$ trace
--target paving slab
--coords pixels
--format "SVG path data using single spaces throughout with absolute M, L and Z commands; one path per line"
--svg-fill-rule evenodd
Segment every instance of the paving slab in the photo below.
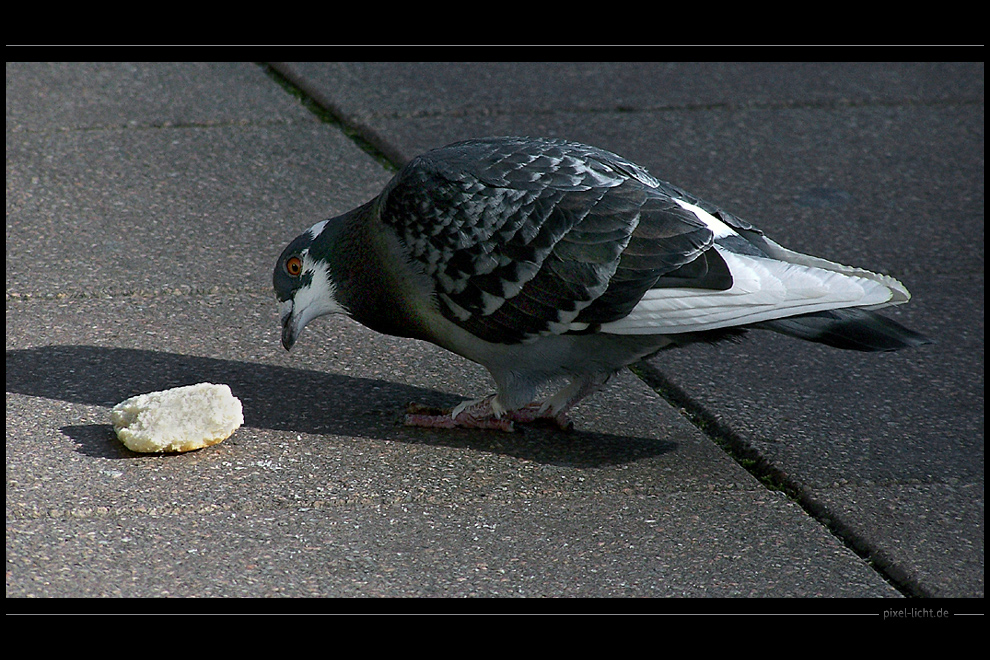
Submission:
M 754 332 L 741 345 L 701 346 L 656 357 L 646 366 L 670 398 L 718 427 L 738 453 L 762 460 L 802 498 L 808 508 L 915 595 L 983 596 L 983 308 L 984 128 L 982 63 L 626 63 L 278 63 L 274 67 L 400 162 L 426 149 L 459 139 L 491 134 L 534 134 L 575 139 L 608 148 L 647 166 L 651 171 L 757 224 L 776 240 L 793 249 L 892 274 L 905 282 L 916 298 L 889 315 L 935 338 L 937 345 L 894 355 L 857 355 Z M 879 527 L 862 489 L 871 489 L 873 502 L 898 501 L 899 523 Z M 935 504 L 940 516 L 921 515 Z
M 320 123 L 260 67 L 250 64 L 180 65 L 8 65 L 6 373 L 7 441 L 7 596 L 824 596 L 897 598 L 906 593 L 791 498 L 765 486 L 642 380 L 625 371 L 576 412 L 577 432 L 567 435 L 537 428 L 514 434 L 406 429 L 399 420 L 409 400 L 442 406 L 489 391 L 484 370 L 426 344 L 378 336 L 342 318 L 312 323 L 290 355 L 281 350 L 269 278 L 271 265 L 285 243 L 314 221 L 349 208 L 377 193 L 390 174 L 335 126 Z M 972 447 L 962 442 L 957 452 L 972 464 L 957 480 L 920 479 L 886 491 L 897 525 L 882 526 L 892 511 L 859 495 L 870 486 L 856 474 L 816 492 L 830 510 L 879 533 L 875 543 L 906 571 L 907 584 L 930 582 L 936 595 L 982 594 L 982 508 L 977 539 L 965 500 L 982 496 L 982 466 L 974 478 Z M 176 456 L 132 454 L 114 439 L 108 408 L 129 395 L 205 380 L 227 382 L 244 403 L 246 423 L 233 437 L 213 448 Z M 950 530 L 966 533 L 937 573 L 930 565 Z M 361 100 L 361 68 L 344 68 L 339 93 Z M 931 505 L 946 498 L 955 503 L 949 513 L 931 515 Z M 725 416 L 759 431 L 763 417 Z M 432 117 L 411 116 L 402 129 L 411 131 Z M 901 553 L 882 545 L 893 539 L 911 546 Z M 923 527 L 906 511 L 930 512 Z M 968 583 L 948 575 L 961 565 Z M 877 454 L 887 450 L 888 436 L 879 436 Z M 691 371 L 706 380 L 707 362 Z M 54 258 L 59 268 L 35 267 Z M 979 582 L 970 570 L 978 555 Z
M 43 98 L 65 95 L 64 85 L 96 76 L 86 67 L 69 76 L 64 67 L 43 65 L 8 71 L 7 178 L 7 240 L 16 237 L 17 259 L 6 259 L 7 292 L 18 295 L 116 294 L 179 288 L 183 290 L 270 290 L 272 266 L 284 243 L 327 214 L 342 212 L 374 195 L 389 178 L 385 171 L 338 131 L 329 131 L 257 67 L 206 67 L 190 64 L 140 66 L 132 69 L 109 64 L 102 97 L 91 95 L 92 107 L 74 107 L 78 116 L 65 117 L 56 103 L 50 116 L 37 116 L 46 107 L 20 88 L 27 79 Z M 213 95 L 235 87 L 224 110 L 215 110 L 216 99 L 204 90 L 214 85 Z M 156 80 L 157 103 L 142 97 L 146 78 Z M 177 96 L 189 95 L 189 102 L 178 102 L 162 88 L 170 78 Z M 185 86 L 190 78 L 200 81 L 194 91 Z M 242 104 L 240 117 L 236 110 L 244 95 L 255 99 Z M 41 261 L 58 267 L 36 268 Z
M 680 62 L 276 62 L 272 66 L 397 161 L 457 139 L 505 133 L 507 124 L 513 128 L 508 134 L 556 136 L 552 129 L 561 125 L 557 116 L 578 116 L 566 125 L 570 139 L 583 139 L 584 130 L 611 149 L 607 137 L 618 136 L 617 148 L 643 137 L 651 144 L 670 138 L 663 130 L 636 134 L 620 130 L 624 121 L 645 113 L 647 121 L 663 120 L 664 115 L 712 111 L 767 108 L 812 107 L 982 102 L 983 63 L 934 63 Z M 433 122 L 434 130 L 416 132 L 417 121 Z M 733 144 L 720 143 L 719 151 L 731 149 Z

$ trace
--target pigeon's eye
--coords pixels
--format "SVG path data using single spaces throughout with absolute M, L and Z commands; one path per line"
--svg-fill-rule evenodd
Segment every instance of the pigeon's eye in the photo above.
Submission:
M 293 256 L 286 260 L 285 265 L 285 269 L 288 274 L 293 277 L 297 277 L 303 272 L 303 261 L 298 257 Z

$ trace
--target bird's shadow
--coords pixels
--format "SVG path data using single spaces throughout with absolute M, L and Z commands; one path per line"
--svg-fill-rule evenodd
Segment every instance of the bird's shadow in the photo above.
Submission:
M 303 433 L 352 436 L 489 451 L 547 464 L 577 467 L 593 467 L 624 463 L 675 450 L 676 442 L 576 430 L 564 432 L 536 427 L 520 432 L 416 429 L 401 425 L 406 404 L 413 402 L 448 408 L 463 399 L 442 392 L 384 381 L 275 366 L 155 351 L 75 345 L 58 345 L 6 351 L 6 392 L 109 408 L 134 395 L 202 382 L 226 383 L 243 404 L 246 427 Z M 79 444 L 80 451 L 93 456 L 126 458 L 140 456 L 125 449 L 115 438 L 109 423 L 71 425 L 60 429 Z

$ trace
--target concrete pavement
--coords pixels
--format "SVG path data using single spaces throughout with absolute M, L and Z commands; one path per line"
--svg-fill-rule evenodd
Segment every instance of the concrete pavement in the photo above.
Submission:
M 7 64 L 7 451 L 7 596 L 692 596 L 983 597 L 983 64 L 440 64 L 384 63 L 68 64 Z M 269 273 L 283 245 L 315 221 L 348 210 L 376 194 L 392 174 L 387 165 L 456 139 L 493 134 L 564 136 L 610 149 L 752 222 L 787 247 L 897 275 L 916 298 L 890 315 L 937 340 L 937 345 L 888 355 L 859 355 L 754 331 L 741 343 L 671 352 L 623 374 L 576 411 L 576 433 L 432 432 L 401 427 L 401 412 L 409 400 L 442 405 L 489 391 L 484 370 L 426 344 L 379 336 L 342 318 L 312 323 L 289 355 L 281 349 Z M 135 456 L 115 441 L 107 408 L 132 394 L 208 380 L 228 383 L 244 404 L 246 425 L 218 447 L 177 456 Z

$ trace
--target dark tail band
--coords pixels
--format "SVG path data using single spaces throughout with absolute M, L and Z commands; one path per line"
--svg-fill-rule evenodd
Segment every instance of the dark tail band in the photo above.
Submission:
M 865 351 L 891 351 L 933 343 L 930 339 L 905 327 L 894 321 L 870 311 L 850 308 L 824 311 L 755 324 L 751 327 L 767 329 L 791 336 L 843 349 Z

